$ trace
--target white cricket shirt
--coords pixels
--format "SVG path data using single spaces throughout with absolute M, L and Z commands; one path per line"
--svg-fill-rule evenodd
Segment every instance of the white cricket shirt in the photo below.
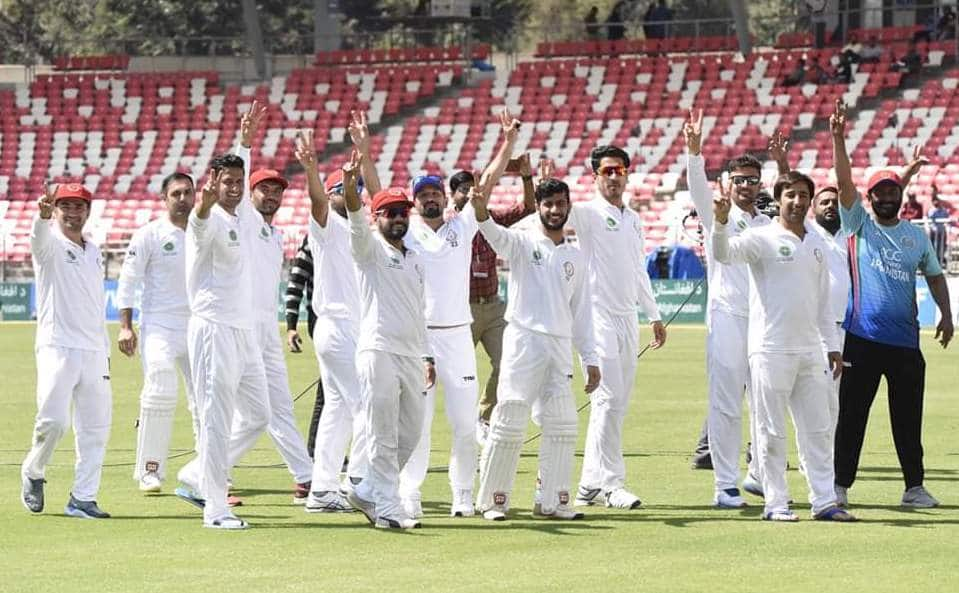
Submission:
M 830 300 L 828 244 L 807 220 L 805 238 L 800 238 L 777 223 L 747 230 L 732 239 L 726 234 L 729 226 L 714 221 L 712 250 L 715 258 L 722 263 L 742 263 L 747 265 L 750 279 L 748 352 L 790 353 L 840 350 Z
M 186 330 L 190 314 L 185 275 L 185 232 L 165 217 L 152 221 L 134 233 L 128 246 L 119 278 L 116 299 L 117 309 L 137 308 L 137 297 L 139 293 L 140 326 L 152 324 L 172 330 Z
M 587 203 L 573 204 L 568 223 L 573 227 L 587 261 L 593 306 L 618 316 L 634 316 L 638 305 L 650 321 L 657 321 L 661 319 L 646 268 L 644 238 L 641 219 L 630 207 L 621 209 L 611 204 L 599 194 Z
M 360 301 L 356 267 L 350 249 L 350 223 L 331 209 L 328 213 L 326 226 L 321 226 L 311 215 L 309 226 L 309 245 L 313 260 L 313 289 L 311 305 L 317 317 L 347 319 L 355 324 L 359 323 L 359 306 Z
M 834 236 L 818 224 L 814 224 L 815 229 L 822 235 L 828 247 L 827 256 L 829 267 L 832 314 L 835 322 L 842 323 L 845 318 L 850 292 L 851 283 L 849 269 L 847 240 L 848 236 L 843 229 L 839 229 Z
M 571 338 L 584 363 L 588 365 L 598 365 L 593 329 L 592 306 L 586 256 L 580 248 L 567 240 L 557 246 L 539 227 L 521 230 L 502 228 L 490 218 L 479 223 L 479 229 L 498 255 L 509 262 L 510 272 L 505 320 L 521 328 L 561 338 Z
M 104 269 L 100 250 L 88 236 L 84 234 L 84 246 L 78 245 L 63 235 L 53 219 L 45 220 L 35 215 L 30 240 L 35 277 L 37 317 L 36 347 L 52 346 L 109 353 L 109 340 L 105 325 Z
M 702 155 L 687 155 L 687 180 L 691 196 L 703 226 L 707 260 L 708 296 L 707 310 L 718 309 L 739 317 L 749 317 L 749 276 L 746 266 L 742 264 L 725 264 L 716 260 L 713 255 L 712 242 L 713 214 L 713 193 L 709 185 L 705 170 L 705 162 Z M 747 229 L 768 225 L 772 220 L 761 212 L 753 216 L 733 204 L 729 215 L 728 236 L 735 237 Z
M 406 249 L 405 253 L 393 247 L 378 233 L 372 233 L 365 211 L 348 212 L 350 227 L 350 249 L 357 268 L 361 316 L 357 352 L 368 350 L 382 351 L 404 356 L 419 357 L 427 354 L 424 284 L 424 266 L 421 256 L 413 249 Z
M 425 314 L 428 326 L 455 326 L 469 324 L 473 321 L 469 304 L 469 295 L 472 242 L 478 229 L 472 205 L 467 202 L 462 211 L 455 213 L 435 231 L 418 217 L 411 218 L 409 230 L 404 240 L 407 247 L 416 250 L 424 261 L 425 277 Z
M 279 297 L 278 292 L 281 278 L 284 256 L 282 231 L 263 220 L 262 215 L 257 213 L 260 217 L 259 225 L 249 240 L 253 245 L 253 272 L 251 277 L 253 305 L 257 321 L 262 323 L 267 322 L 277 322 L 278 318 Z

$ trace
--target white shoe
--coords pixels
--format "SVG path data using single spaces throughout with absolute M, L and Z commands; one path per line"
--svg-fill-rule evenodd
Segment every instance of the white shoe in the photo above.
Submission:
M 756 477 L 748 473 L 742 483 L 742 489 L 751 494 L 758 497 L 763 498 L 764 494 L 761 482 Z
M 212 521 L 204 521 L 203 526 L 206 528 L 232 530 L 239 530 L 246 529 L 250 526 L 245 521 L 231 514 Z
M 568 520 L 577 520 L 582 519 L 586 516 L 583 512 L 577 511 L 565 504 L 561 504 L 551 511 L 548 510 L 544 511 L 541 505 L 534 506 L 533 515 L 553 519 Z
M 602 493 L 602 488 L 590 488 L 580 485 L 578 488 L 577 494 L 574 502 L 574 506 L 593 506 L 597 501 L 598 496 Z
M 402 506 L 407 516 L 413 519 L 418 519 L 423 517 L 423 513 L 421 500 L 418 494 L 416 496 L 402 499 Z
M 332 491 L 325 491 L 321 492 L 311 492 L 306 501 L 305 508 L 306 512 L 313 513 L 328 513 L 351 512 L 354 510 L 346 498 L 338 492 Z
M 346 496 L 349 503 L 356 509 L 363 513 L 364 515 L 371 524 L 375 525 L 376 521 L 376 511 L 374 502 L 365 500 L 358 495 L 355 490 L 351 490 Z
M 507 509 L 504 506 L 496 505 L 483 512 L 483 519 L 491 521 L 505 521 Z
M 484 447 L 486 443 L 488 436 L 490 428 L 489 423 L 481 419 L 477 421 L 476 436 L 476 440 L 480 448 Z
M 378 516 L 374 524 L 375 528 L 384 529 L 411 529 L 418 528 L 421 526 L 420 521 L 406 517 L 388 517 Z
M 939 501 L 932 496 L 922 485 L 910 488 L 904 492 L 901 503 L 902 506 L 917 508 L 931 508 L 939 506 Z
M 453 496 L 453 501 L 451 507 L 451 517 L 469 517 L 475 515 L 475 509 L 473 501 L 473 495 L 472 490 L 467 489 L 455 490 Z
M 720 490 L 715 493 L 713 503 L 717 508 L 726 509 L 736 509 L 746 507 L 747 505 L 738 488 L 727 488 L 729 489 Z
M 642 504 L 639 498 L 635 495 L 623 488 L 619 488 L 605 493 L 605 507 L 627 509 L 638 509 Z
M 162 488 L 162 483 L 158 475 L 154 472 L 147 472 L 140 477 L 139 484 L 139 491 L 146 493 L 160 493 Z

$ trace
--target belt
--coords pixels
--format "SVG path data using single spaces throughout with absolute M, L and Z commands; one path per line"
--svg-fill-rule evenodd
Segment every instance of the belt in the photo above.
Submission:
M 499 303 L 500 299 L 498 293 L 493 295 L 485 296 L 471 296 L 469 300 L 470 304 L 484 304 Z

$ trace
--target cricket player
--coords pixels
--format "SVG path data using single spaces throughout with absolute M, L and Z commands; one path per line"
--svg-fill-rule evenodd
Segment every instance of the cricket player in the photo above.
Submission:
M 601 494 L 607 507 L 635 509 L 641 505 L 640 498 L 625 488 L 626 470 L 622 447 L 623 426 L 635 378 L 639 348 L 639 328 L 636 308 L 638 304 L 650 322 L 654 333 L 652 348 L 660 348 L 666 342 L 666 331 L 654 298 L 646 266 L 642 220 L 623 201 L 630 161 L 626 152 L 616 146 L 597 146 L 590 155 L 594 178 L 595 196 L 588 203 L 573 205 L 569 222 L 575 231 L 588 266 L 594 325 L 602 379 L 599 388 L 590 396 L 590 413 L 580 482 L 575 505 L 593 505 Z
M 745 230 L 737 236 L 729 237 L 732 183 L 721 184 L 722 195 L 714 200 L 711 251 L 716 260 L 725 264 L 746 263 L 750 279 L 748 345 L 752 397 L 755 407 L 758 464 L 761 468 L 765 507 L 761 518 L 772 521 L 793 522 L 799 519 L 789 508 L 789 497 L 786 482 L 786 414 L 787 408 L 794 422 L 801 460 L 810 492 L 809 499 L 814 519 L 845 522 L 857 520 L 838 506 L 833 486 L 833 467 L 829 404 L 830 378 L 838 377 L 842 371 L 842 362 L 830 300 L 829 268 L 826 241 L 806 218 L 814 191 L 814 183 L 803 174 L 794 171 L 778 177 L 773 194 L 781 212 L 772 224 Z
M 406 514 L 398 492 L 399 474 L 408 461 L 421 435 L 426 391 L 435 381 L 433 358 L 427 352 L 424 286 L 424 264 L 421 255 L 406 246 L 403 241 L 408 229 L 410 209 L 412 205 L 404 190 L 397 188 L 383 189 L 373 196 L 371 208 L 377 229 L 375 235 L 371 230 L 356 188 L 356 179 L 360 156 L 355 150 L 344 170 L 344 194 L 350 226 L 350 250 L 356 264 L 360 299 L 360 326 L 357 347 L 357 367 L 366 410 L 369 439 L 369 465 L 367 477 L 346 494 L 348 499 L 376 528 L 405 529 L 420 527 L 420 522 Z M 422 370 L 426 365 L 426 381 Z
M 311 130 L 296 137 L 295 155 L 306 172 L 311 206 L 309 233 L 309 248 L 313 258 L 313 277 L 316 281 L 311 305 L 317 317 L 314 335 L 315 350 L 325 391 L 324 411 L 318 424 L 312 478 L 312 491 L 306 504 L 307 512 L 344 512 L 354 510 L 340 491 L 339 473 L 352 434 L 347 477 L 351 485 L 360 482 L 366 475 L 368 443 L 366 431 L 365 412 L 356 364 L 356 350 L 359 331 L 359 312 L 355 304 L 360 301 L 356 267 L 350 252 L 350 230 L 344 199 L 343 173 L 339 169 L 327 177 L 325 187 L 319 177 Z
M 448 202 L 442 178 L 432 175 L 415 177 L 412 186 L 413 201 L 419 217 L 411 220 L 405 243 L 420 254 L 424 262 L 427 335 L 430 350 L 435 354 L 439 382 L 443 385 L 446 415 L 451 428 L 452 438 L 448 475 L 452 494 L 451 517 L 474 515 L 473 486 L 477 466 L 476 429 L 479 396 L 475 350 L 471 332 L 472 316 L 469 302 L 470 274 L 473 241 L 478 229 L 471 205 L 466 204 L 462 212 L 454 210 L 446 217 Z M 435 386 L 427 391 L 423 429 L 417 448 L 401 474 L 400 491 L 406 513 L 415 519 L 422 516 L 420 488 L 427 474 L 436 390 Z M 489 187 L 495 184 L 507 165 L 521 124 L 504 110 L 499 116 L 505 139 L 486 175 Z
M 31 513 L 43 512 L 45 472 L 58 443 L 70 426 L 71 412 L 76 441 L 76 461 L 74 481 L 65 512 L 70 517 L 101 519 L 111 516 L 99 508 L 96 502 L 111 421 L 111 397 L 109 359 L 109 341 L 104 322 L 105 300 L 103 284 L 104 269 L 100 250 L 82 230 L 89 216 L 92 194 L 83 186 L 73 183 L 49 187 L 38 202 L 38 213 L 34 220 L 30 239 L 36 285 L 37 329 L 35 348 L 37 369 L 37 412 L 31 448 L 21 467 L 22 488 L 21 501 Z
M 571 508 L 569 492 L 577 433 L 576 407 L 570 384 L 573 376 L 571 350 L 574 344 L 582 359 L 587 374 L 586 393 L 593 393 L 600 384 L 600 361 L 594 345 L 593 322 L 586 256 L 579 247 L 565 239 L 564 228 L 570 209 L 569 188 L 561 180 L 547 179 L 538 186 L 535 194 L 539 224 L 524 230 L 502 228 L 490 219 L 487 207 L 489 193 L 482 187 L 472 189 L 470 198 L 480 230 L 498 254 L 509 262 L 511 272 L 506 317 L 508 324 L 504 333 L 502 362 L 497 404 L 492 413 L 490 432 L 480 460 L 480 485 L 476 503 L 486 520 L 505 521 L 526 427 L 532 411 L 543 432 L 539 457 L 539 501 L 534 506 L 534 514 L 559 519 L 578 519 L 584 516 Z
M 869 413 L 882 377 L 886 378 L 890 421 L 905 488 L 901 500 L 903 507 L 933 508 L 940 503 L 924 486 L 923 448 L 921 438 L 926 364 L 921 350 L 916 298 L 916 276 L 921 271 L 940 313 L 935 336 L 943 348 L 947 347 L 955 333 L 947 281 L 927 233 L 899 218 L 905 185 L 899 174 L 890 170 L 878 170 L 868 179 L 866 195 L 873 213 L 867 212 L 854 185 L 851 166 L 845 144 L 846 107 L 838 100 L 830 124 L 833 140 L 835 170 L 839 192 L 841 223 L 849 238 L 849 259 L 852 291 L 843 326 L 845 330 L 844 357 L 848 364 L 840 385 L 839 412 L 835 443 L 836 494 L 841 504 L 847 504 L 848 490 L 855 481 Z
M 189 214 L 195 203 L 195 186 L 191 177 L 182 173 L 173 173 L 164 179 L 161 189 L 168 214 L 151 222 L 134 233 L 128 246 L 119 278 L 117 293 L 117 305 L 120 315 L 119 350 L 127 356 L 133 356 L 141 340 L 141 354 L 144 382 L 140 397 L 140 412 L 137 424 L 137 450 L 133 476 L 142 492 L 159 493 L 167 473 L 167 460 L 177 401 L 178 373 L 184 379 L 188 408 L 193 419 L 194 443 L 199 436 L 187 344 L 187 328 L 190 315 L 185 279 L 185 231 Z M 139 339 L 132 324 L 133 310 L 137 305 L 138 293 L 140 297 Z
M 719 508 L 740 508 L 747 505 L 739 490 L 739 458 L 742 439 L 742 406 L 744 390 L 750 384 L 747 348 L 747 332 L 749 321 L 749 275 L 745 265 L 720 262 L 713 257 L 711 230 L 713 226 L 712 207 L 713 196 L 705 171 L 705 160 L 701 154 L 702 132 L 702 109 L 696 117 L 690 111 L 690 120 L 683 126 L 688 153 L 687 179 L 691 196 L 702 221 L 707 258 L 708 285 L 706 363 L 709 407 L 708 416 L 708 437 L 715 480 L 713 503 Z M 726 168 L 735 189 L 731 197 L 734 203 L 730 214 L 732 222 L 727 232 L 732 237 L 750 228 L 768 225 L 771 219 L 757 210 L 755 202 L 761 186 L 761 163 L 753 157 L 745 155 L 731 161 Z M 743 488 L 759 496 L 763 494 L 754 455 Z M 750 431 L 756 441 L 751 421 Z

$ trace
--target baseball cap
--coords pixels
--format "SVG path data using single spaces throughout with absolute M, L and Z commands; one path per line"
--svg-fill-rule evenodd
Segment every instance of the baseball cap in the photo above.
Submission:
M 439 176 L 433 175 L 424 175 L 422 176 L 418 176 L 413 179 L 412 186 L 412 192 L 414 196 L 427 187 L 434 187 L 442 192 L 444 191 L 443 182 Z
M 324 187 L 327 194 L 334 193 L 343 193 L 343 173 L 342 169 L 336 169 L 327 176 L 324 183 Z M 357 177 L 357 188 L 358 192 L 362 192 L 364 185 L 362 177 Z
M 402 188 L 392 187 L 391 188 L 383 189 L 375 194 L 372 200 L 371 206 L 371 210 L 374 214 L 386 207 L 396 204 L 402 204 L 412 208 L 413 205 L 406 193 Z
M 274 181 L 282 185 L 283 189 L 288 188 L 289 183 L 278 171 L 271 169 L 261 169 L 254 172 L 250 177 L 250 189 L 252 190 L 255 186 L 264 181 Z
M 62 199 L 73 198 L 81 199 L 88 202 L 92 200 L 92 196 L 91 192 L 81 185 L 75 183 L 59 184 L 54 195 L 54 203 L 58 200 Z
M 867 191 L 871 191 L 878 185 L 885 182 L 893 183 L 901 188 L 902 186 L 902 181 L 899 175 L 895 172 L 888 169 L 878 171 L 871 176 L 870 177 L 867 184 Z

